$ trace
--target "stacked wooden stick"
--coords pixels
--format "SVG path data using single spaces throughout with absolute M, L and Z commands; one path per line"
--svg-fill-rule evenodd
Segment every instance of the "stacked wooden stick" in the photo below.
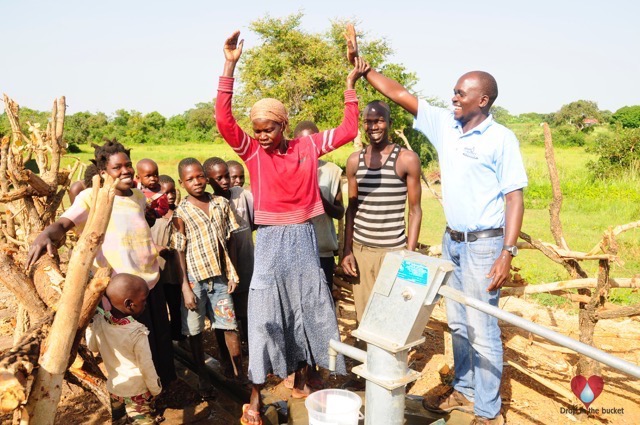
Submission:
M 108 405 L 109 399 L 104 386 L 99 381 L 105 377 L 90 377 L 75 366 L 83 364 L 74 361 L 79 350 L 85 359 L 91 361 L 80 343 L 83 332 L 92 316 L 109 280 L 111 269 L 99 269 L 88 286 L 90 270 L 110 218 L 117 182 L 109 177 L 100 188 L 100 177 L 94 177 L 92 204 L 89 218 L 71 256 L 65 277 L 61 271 L 59 258 L 44 254 L 29 271 L 24 266 L 27 250 L 31 242 L 45 227 L 54 222 L 62 201 L 79 162 L 69 169 L 60 169 L 61 156 L 65 153 L 66 144 L 63 140 L 64 119 L 66 106 L 64 96 L 53 103 L 51 118 L 44 133 L 36 124 L 28 123 L 28 136 L 23 133 L 19 118 L 19 106 L 4 94 L 5 110 L 11 124 L 12 134 L 2 137 L 0 148 L 0 202 L 5 207 L 1 225 L 2 239 L 0 246 L 0 281 L 15 295 L 18 306 L 17 321 L 13 347 L 0 354 L 0 413 L 15 411 L 14 423 L 53 424 L 64 378 L 95 393 L 100 401 Z M 33 159 L 37 167 L 37 172 L 25 168 Z

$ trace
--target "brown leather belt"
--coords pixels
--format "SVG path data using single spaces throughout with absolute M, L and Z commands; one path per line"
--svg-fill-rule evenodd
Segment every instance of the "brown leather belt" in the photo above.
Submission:
M 447 226 L 446 231 L 450 236 L 452 241 L 459 242 L 474 242 L 480 238 L 484 238 L 495 237 L 504 235 L 504 229 L 500 228 L 477 231 L 469 232 L 461 232 L 453 230 Z

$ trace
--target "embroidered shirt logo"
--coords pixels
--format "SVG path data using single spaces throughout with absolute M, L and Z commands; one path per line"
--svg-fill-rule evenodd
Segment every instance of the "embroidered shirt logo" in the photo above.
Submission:
M 475 151 L 475 147 L 473 146 L 466 146 L 468 147 L 464 147 L 463 150 L 462 154 L 467 157 L 474 159 L 478 159 L 478 156 Z

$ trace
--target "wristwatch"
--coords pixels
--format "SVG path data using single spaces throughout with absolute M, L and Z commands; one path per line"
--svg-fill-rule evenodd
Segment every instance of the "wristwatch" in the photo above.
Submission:
M 517 246 L 513 245 L 503 245 L 503 246 L 502 250 L 506 251 L 510 253 L 512 257 L 516 257 L 518 254 L 518 250 Z

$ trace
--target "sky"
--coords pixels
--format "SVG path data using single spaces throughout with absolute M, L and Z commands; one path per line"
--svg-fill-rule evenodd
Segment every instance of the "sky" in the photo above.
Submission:
M 82 111 L 113 113 L 119 108 L 147 113 L 157 111 L 167 117 L 182 113 L 198 103 L 213 100 L 224 61 L 222 47 L 225 39 L 236 29 L 240 30 L 246 49 L 259 45 L 260 39 L 249 30 L 250 22 L 264 17 L 281 18 L 297 12 L 303 12 L 302 29 L 310 33 L 326 32 L 334 19 L 349 19 L 357 22 L 357 31 L 369 38 L 384 38 L 395 52 L 390 59 L 418 75 L 417 94 L 449 101 L 457 78 L 469 70 L 483 70 L 492 73 L 498 82 L 500 95 L 495 103 L 513 114 L 532 112 L 556 112 L 562 105 L 581 99 L 596 101 L 600 109 L 615 111 L 623 106 L 640 104 L 640 4 L 637 0 L 583 1 L 560 0 L 502 1 L 362 0 L 268 1 L 140 0 L 66 1 L 0 0 L 0 89 L 23 106 L 47 112 L 56 96 L 67 96 L 67 115 Z

